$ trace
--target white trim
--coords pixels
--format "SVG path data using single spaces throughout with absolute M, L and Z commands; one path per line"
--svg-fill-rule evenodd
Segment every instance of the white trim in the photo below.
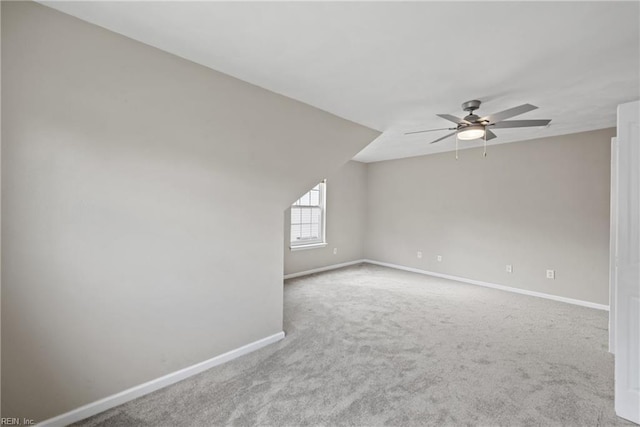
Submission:
M 166 375 L 88 404 L 65 413 L 38 423 L 38 426 L 65 426 L 97 414 L 147 394 L 175 383 L 224 363 L 276 342 L 284 338 L 285 333 L 281 331 L 273 335 L 266 337 L 220 355 Z
M 285 280 L 287 279 L 299 277 L 309 275 L 315 273 L 332 270 L 353 265 L 363 263 L 368 261 L 361 259 L 358 260 L 337 264 L 327 266 L 295 273 L 288 274 L 283 277 Z
M 581 300 L 564 297 L 538 292 L 517 288 L 476 280 L 462 277 L 433 272 L 410 267 L 403 266 L 395 264 L 365 259 L 363 262 L 397 269 L 437 277 L 461 282 L 476 285 L 492 288 L 515 293 L 548 299 L 567 303 L 607 311 L 608 311 L 610 306 Z
M 617 262 L 616 258 L 617 238 L 617 216 L 618 194 L 617 187 L 618 151 L 617 137 L 611 138 L 611 172 L 610 195 L 610 247 L 609 280 L 609 352 L 615 354 L 615 344 L 616 336 L 615 332 L 616 290 L 616 270 Z
M 325 242 L 319 242 L 317 243 L 308 244 L 300 245 L 294 245 L 290 246 L 290 250 L 293 251 L 298 251 L 303 250 L 314 249 L 318 248 L 325 247 L 329 244 Z
M 321 181 L 322 185 L 320 186 L 321 190 L 322 203 L 321 207 L 322 221 L 322 234 L 321 238 L 323 243 L 327 244 L 326 233 L 326 214 L 327 216 L 326 196 L 327 180 L 326 178 Z

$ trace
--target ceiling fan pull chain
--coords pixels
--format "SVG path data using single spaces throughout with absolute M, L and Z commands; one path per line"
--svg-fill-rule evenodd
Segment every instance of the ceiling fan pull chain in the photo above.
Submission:
M 484 137 L 484 148 L 483 157 L 486 157 L 487 155 L 486 149 L 487 139 L 487 133 L 485 128 Z
M 456 150 L 455 157 L 457 161 L 458 159 L 458 136 L 456 132 Z

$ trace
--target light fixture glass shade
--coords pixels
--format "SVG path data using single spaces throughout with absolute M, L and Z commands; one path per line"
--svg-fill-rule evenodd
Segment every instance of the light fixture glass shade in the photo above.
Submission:
M 480 125 L 471 125 L 459 131 L 457 135 L 459 140 L 471 140 L 483 137 L 485 133 L 484 127 Z

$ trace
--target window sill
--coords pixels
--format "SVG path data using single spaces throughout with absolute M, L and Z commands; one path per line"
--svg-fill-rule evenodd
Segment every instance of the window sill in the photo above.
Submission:
M 303 250 L 320 248 L 328 246 L 327 245 L 326 241 L 322 243 L 317 243 L 302 245 L 290 246 L 290 250 L 293 251 L 298 251 Z

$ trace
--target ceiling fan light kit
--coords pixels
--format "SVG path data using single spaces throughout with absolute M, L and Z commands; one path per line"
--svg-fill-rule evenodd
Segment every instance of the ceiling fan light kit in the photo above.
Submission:
M 522 120 L 504 121 L 507 119 L 533 110 L 539 108 L 530 104 L 525 104 L 483 117 L 473 114 L 481 105 L 481 100 L 471 100 L 462 104 L 462 109 L 470 113 L 462 119 L 455 116 L 447 114 L 438 114 L 439 117 L 457 124 L 455 128 L 448 128 L 455 131 L 431 142 L 436 143 L 454 135 L 456 136 L 456 159 L 457 157 L 457 140 L 472 140 L 482 138 L 485 144 L 485 149 L 484 156 L 486 156 L 486 142 L 497 137 L 489 128 L 514 128 L 538 126 L 547 126 L 551 121 L 550 119 L 536 120 Z M 409 132 L 405 134 L 412 134 L 447 129 L 447 128 Z
M 470 125 L 463 129 L 459 130 L 457 135 L 458 139 L 463 140 L 471 140 L 480 138 L 484 137 L 485 133 L 485 128 L 481 125 Z

